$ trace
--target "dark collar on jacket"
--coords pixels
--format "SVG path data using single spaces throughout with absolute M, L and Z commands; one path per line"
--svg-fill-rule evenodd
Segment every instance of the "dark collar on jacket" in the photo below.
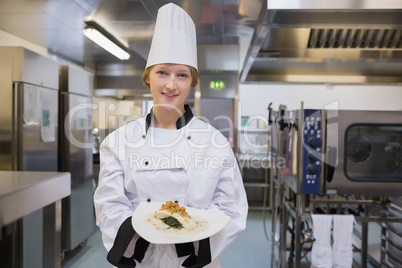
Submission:
M 185 105 L 184 108 L 185 108 L 185 112 L 176 122 L 176 126 L 178 130 L 188 124 L 193 117 L 194 116 L 189 105 Z M 146 117 L 146 132 L 147 134 L 150 124 L 151 124 L 151 120 L 154 115 L 153 113 L 153 109 L 152 108 L 150 112 Z

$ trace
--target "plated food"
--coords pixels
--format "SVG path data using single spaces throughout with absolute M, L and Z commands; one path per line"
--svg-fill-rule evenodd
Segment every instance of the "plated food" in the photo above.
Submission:
M 165 203 L 142 201 L 133 213 L 132 220 L 132 225 L 134 229 L 139 235 L 149 242 L 155 244 L 174 244 L 198 241 L 212 236 L 224 228 L 230 222 L 230 217 L 222 213 L 189 207 L 185 207 L 185 211 L 191 219 L 197 223 L 197 227 L 191 230 L 187 230 L 186 228 L 176 229 L 169 226 L 162 222 L 162 220 L 155 218 L 155 212 L 160 211 Z
M 166 203 L 161 205 L 160 209 L 152 213 L 146 215 L 145 220 L 146 223 L 151 225 L 157 230 L 164 233 L 170 234 L 174 234 L 187 235 L 202 232 L 206 230 L 209 226 L 208 222 L 204 219 L 200 217 L 194 215 L 190 216 L 187 212 L 185 207 L 181 206 L 174 202 L 168 201 Z

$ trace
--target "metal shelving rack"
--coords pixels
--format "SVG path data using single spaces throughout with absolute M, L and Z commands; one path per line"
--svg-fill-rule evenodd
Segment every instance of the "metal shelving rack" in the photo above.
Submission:
M 305 229 L 304 222 L 311 222 L 311 213 L 332 214 L 353 214 L 360 230 L 354 229 L 354 234 L 359 240 L 359 246 L 354 245 L 354 251 L 360 253 L 360 260 L 355 258 L 354 263 L 360 267 L 365 268 L 371 263 L 380 267 L 397 267 L 402 264 L 401 256 L 402 248 L 399 242 L 402 235 L 400 226 L 402 221 L 402 214 L 390 213 L 390 210 L 395 210 L 395 206 L 389 201 L 388 197 L 363 197 L 354 200 L 352 196 L 318 195 L 314 195 L 300 194 L 293 192 L 289 186 L 279 178 L 274 178 L 274 185 L 278 187 L 279 201 L 273 204 L 273 211 L 280 211 L 277 215 L 279 218 L 273 216 L 273 220 L 279 222 L 279 241 L 272 240 L 272 256 L 276 248 L 279 252 L 279 257 L 277 262 L 272 258 L 271 267 L 302 267 L 302 257 L 307 255 L 311 248 L 313 241 L 306 239 L 306 232 L 311 230 Z M 369 223 L 378 223 L 381 227 L 380 245 L 370 245 L 368 239 L 369 227 Z M 376 256 L 369 250 L 378 246 L 380 256 Z M 272 237 L 274 237 L 276 230 L 273 223 Z
M 240 132 L 241 144 L 243 145 L 240 149 L 239 160 L 244 184 L 248 198 L 249 208 L 255 210 L 270 210 L 272 202 L 272 192 L 270 170 L 270 163 L 268 153 L 268 142 L 270 138 L 270 132 L 266 129 L 246 128 L 242 128 Z M 250 141 L 251 138 L 254 141 Z

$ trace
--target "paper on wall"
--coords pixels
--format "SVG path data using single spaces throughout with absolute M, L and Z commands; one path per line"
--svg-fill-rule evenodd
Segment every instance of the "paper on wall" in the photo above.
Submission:
M 39 107 L 40 122 L 41 136 L 41 140 L 44 142 L 51 142 L 55 141 L 56 124 L 57 116 L 57 112 L 55 102 L 52 98 L 54 97 L 52 92 L 47 92 L 44 90 L 40 90 Z

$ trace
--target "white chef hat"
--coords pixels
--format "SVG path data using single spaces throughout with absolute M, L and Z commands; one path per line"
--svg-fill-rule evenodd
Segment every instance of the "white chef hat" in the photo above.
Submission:
M 188 65 L 194 67 L 197 71 L 197 55 L 196 32 L 194 23 L 189 15 L 181 8 L 173 3 L 169 3 L 161 7 L 158 11 L 154 32 L 146 67 L 147 68 L 152 65 L 166 63 L 171 63 Z

